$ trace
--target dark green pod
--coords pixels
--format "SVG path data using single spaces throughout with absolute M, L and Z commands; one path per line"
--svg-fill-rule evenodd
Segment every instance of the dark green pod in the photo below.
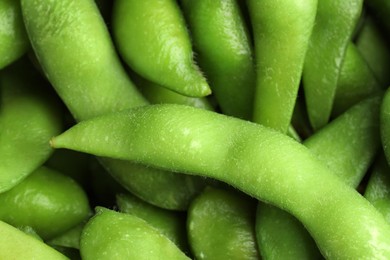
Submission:
M 383 92 L 379 82 L 366 62 L 363 56 L 358 49 L 353 43 L 350 43 L 347 48 L 344 60 L 342 65 L 335 95 L 332 113 L 334 117 L 341 114 L 353 105 L 366 98 L 376 93 Z
M 257 250 L 255 234 L 255 207 L 257 202 L 237 192 L 221 190 L 208 187 L 192 202 L 188 212 L 187 227 L 189 240 L 192 251 L 196 259 L 258 259 L 259 255 Z
M 390 169 L 388 164 L 383 154 L 380 154 L 374 164 L 372 170 L 371 175 L 364 193 L 364 197 L 374 205 L 381 214 L 385 217 L 386 221 L 390 224 Z
M 356 40 L 356 46 L 361 54 L 364 58 L 369 66 L 376 77 L 382 88 L 387 88 L 390 83 L 390 75 L 388 72 L 390 69 L 390 56 L 389 39 L 380 29 L 378 25 L 372 17 L 368 17 L 365 21 L 361 30 Z

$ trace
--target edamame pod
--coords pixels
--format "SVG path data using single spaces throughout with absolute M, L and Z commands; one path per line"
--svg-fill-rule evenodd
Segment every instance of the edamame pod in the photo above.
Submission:
M 364 197 L 374 205 L 377 209 L 385 218 L 390 225 L 390 174 L 389 175 L 390 170 L 389 166 L 383 154 L 380 155 L 374 164 L 369 181 L 368 181 L 366 189 L 364 193 Z
M 142 260 L 157 259 L 183 259 L 188 260 L 189 258 L 175 246 L 173 242 L 163 235 L 156 229 L 143 220 L 133 215 L 121 213 L 102 208 L 98 208 L 96 214 L 87 224 L 83 231 L 81 239 L 81 248 L 80 248 L 82 259 L 88 260 L 91 259 L 95 260 L 104 259 L 138 259 Z
M 379 123 L 379 109 L 382 99 L 381 95 L 376 97 L 366 99 L 352 107 L 321 130 L 304 141 L 303 144 L 348 185 L 354 188 L 358 186 L 373 161 L 376 154 L 380 146 Z
M 46 143 L 52 136 L 61 132 L 62 125 L 59 107 L 53 95 L 48 94 L 43 85 L 47 83 L 40 79 L 23 60 L 16 63 L 8 67 L 0 73 L 0 106 L 1 104 L 0 116 L 0 193 L 4 192 L 12 188 L 24 179 L 47 160 L 54 150 Z
M 197 176 L 191 176 L 185 175 L 175 172 L 168 171 L 153 167 L 146 167 L 145 165 L 136 163 L 132 161 L 122 160 L 114 160 L 110 158 L 104 158 L 100 157 L 99 159 L 107 171 L 124 187 L 140 198 L 156 206 L 167 209 L 176 210 L 186 210 L 192 200 L 206 185 L 205 179 Z
M 257 74 L 253 116 L 253 121 L 280 131 L 286 133 L 290 124 L 293 111 L 296 100 L 302 73 L 304 61 L 315 19 L 317 8 L 317 0 L 292 0 L 288 1 L 280 0 L 249 0 L 248 4 L 254 33 L 256 69 Z
M 258 259 L 259 255 L 257 250 L 254 226 L 255 214 L 255 201 L 237 192 L 228 191 L 207 187 L 191 204 L 188 212 L 187 229 L 190 245 L 196 259 L 232 259 Z
M 87 196 L 80 186 L 73 180 L 57 172 L 45 167 L 41 167 L 33 173 L 22 182 L 9 191 L 0 194 L 0 220 L 4 221 L 15 226 L 31 226 L 37 233 L 41 237 L 45 240 L 57 236 L 88 218 L 90 214 L 90 210 Z
M 191 31 L 191 34 L 197 54 L 197 59 L 200 66 L 205 73 L 210 83 L 210 86 L 224 114 L 230 115 L 245 119 L 250 119 L 252 114 L 254 86 L 255 84 L 255 73 L 253 59 L 253 52 L 249 35 L 239 6 L 236 0 L 199 0 L 195 1 L 187 0 L 181 0 L 183 10 Z
M 261 202 L 259 202 L 256 215 L 256 235 L 259 251 L 263 259 L 295 259 L 306 260 L 321 259 L 321 254 L 313 239 L 301 223 L 294 217 L 290 214 L 274 206 Z
M 383 99 L 380 111 L 380 132 L 383 149 L 388 163 L 390 162 L 390 87 L 386 92 Z
M 83 120 L 114 111 L 118 111 L 148 104 L 129 79 L 116 54 L 107 29 L 93 0 L 22 0 L 22 10 L 28 34 L 37 57 L 47 77 L 76 120 Z M 163 171 L 117 160 L 109 160 L 101 159 L 112 176 L 130 191 L 151 203 L 165 208 L 183 210 L 188 206 L 189 202 L 199 191 L 198 186 L 204 187 L 203 181 L 198 178 L 171 173 L 167 174 Z M 156 188 L 150 193 L 150 187 Z M 143 194 L 152 194 L 147 196 Z
M 205 97 L 201 98 L 188 97 L 170 90 L 150 81 L 147 80 L 134 73 L 130 74 L 136 84 L 138 88 L 143 95 L 150 103 L 155 104 L 167 103 L 172 104 L 181 104 L 209 110 L 215 110 L 210 103 Z
M 191 43 L 184 19 L 175 0 L 116 0 L 114 4 L 113 15 L 113 30 L 118 49 L 125 62 L 135 71 L 143 77 L 181 94 L 194 97 L 200 97 L 209 95 L 211 91 L 205 79 L 193 60 L 193 55 Z
M 364 58 L 369 66 L 376 77 L 382 88 L 387 88 L 390 83 L 390 75 L 388 72 L 390 69 L 390 49 L 387 40 L 384 36 L 383 32 L 378 28 L 378 26 L 372 17 L 368 17 L 364 22 L 363 27 L 358 36 L 356 40 L 356 46 L 361 54 Z
M 2 0 L 0 3 L 0 69 L 5 67 L 22 56 L 26 52 L 29 47 L 28 39 L 23 22 L 20 7 L 20 1 L 10 0 Z
M 76 226 L 53 238 L 46 242 L 50 245 L 53 246 L 57 246 L 69 248 L 79 249 L 80 245 L 80 239 L 81 233 L 86 223 L 82 222 Z
M 108 32 L 103 20 L 93 0 L 81 0 L 77 1 L 69 0 L 22 0 L 22 11 L 28 34 L 38 60 L 49 80 L 76 120 L 83 120 L 106 113 L 126 109 L 132 106 L 144 105 L 146 102 L 136 89 L 124 70 L 116 54 Z
M 364 58 L 353 43 L 349 43 L 341 69 L 334 100 L 332 115 L 334 117 L 341 114 L 350 107 L 367 97 L 376 93 L 382 92 L 382 89 L 378 81 L 372 71 L 367 64 Z
M 353 107 L 319 131 L 304 141 L 304 145 L 307 147 L 343 181 L 350 186 L 356 188 L 367 171 L 372 162 L 380 144 L 379 135 L 379 107 L 381 99 L 376 97 L 361 102 Z M 268 259 L 315 259 L 320 257 L 319 251 L 304 227 L 293 216 L 279 209 L 267 204 L 259 203 L 256 224 L 258 242 L 262 255 Z
M 0 259 L 21 259 L 19 260 L 27 259 L 39 259 L 64 260 L 68 259 L 68 258 L 52 248 L 45 244 L 41 241 L 33 237 L 2 221 L 0 221 Z
M 317 14 L 314 26 L 305 60 L 303 72 L 303 83 L 308 113 L 312 127 L 316 130 L 326 125 L 330 117 L 335 93 L 340 71 L 347 47 L 362 10 L 363 0 L 345 0 L 341 1 L 325 0 L 318 0 Z
M 185 252 L 186 250 L 188 253 L 188 248 L 187 235 L 185 225 L 185 216 L 178 212 L 171 211 L 156 207 L 129 194 L 117 194 L 117 204 L 119 211 L 125 213 L 132 214 L 144 220 L 149 224 L 157 229 L 165 236 L 173 242 L 180 248 Z
M 291 122 L 302 74 L 304 62 L 317 11 L 317 0 L 277 1 L 260 1 L 254 0 L 248 2 L 254 32 L 257 75 L 253 121 L 272 128 L 283 133 L 287 133 Z M 318 252 L 309 236 L 304 232 L 288 234 L 284 229 L 286 235 L 276 241 L 272 240 L 280 234 L 274 233 L 268 233 L 270 226 L 266 226 L 262 230 L 261 225 L 275 225 L 270 229 L 274 231 L 276 225 L 287 226 L 294 220 L 289 220 L 281 210 L 259 203 L 258 208 L 257 234 L 259 247 L 263 257 L 272 259 L 276 257 L 281 259 L 290 258 L 304 259 L 318 256 Z M 267 223 L 259 218 L 264 218 L 275 217 Z M 278 211 L 281 211 L 278 218 Z
M 123 112 L 107 115 L 80 123 L 52 140 L 53 147 L 73 149 L 98 155 L 139 162 L 167 169 L 214 178 L 227 183 L 262 201 L 272 204 L 290 213 L 303 223 L 313 237 L 325 258 L 333 259 L 360 258 L 390 257 L 390 227 L 379 212 L 355 190 L 344 183 L 336 176 L 304 146 L 284 135 L 260 125 L 211 112 L 186 106 L 168 105 L 146 106 Z

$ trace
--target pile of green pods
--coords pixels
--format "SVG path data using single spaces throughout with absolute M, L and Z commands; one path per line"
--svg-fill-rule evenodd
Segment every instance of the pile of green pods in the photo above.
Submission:
M 87 260 L 126 259 L 282 259 L 390 259 L 390 89 L 390 4 L 387 0 L 115 0 L 0 0 L 0 259 L 83 259 Z

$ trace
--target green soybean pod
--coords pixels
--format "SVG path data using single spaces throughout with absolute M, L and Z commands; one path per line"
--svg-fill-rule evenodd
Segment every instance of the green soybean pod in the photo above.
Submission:
M 304 260 L 321 259 L 321 254 L 312 237 L 298 220 L 290 214 L 272 205 L 261 202 L 257 206 L 256 221 L 256 235 L 259 251 L 263 259 L 299 259 Z
M 239 6 L 236 0 L 200 0 L 196 1 L 182 0 L 181 2 L 184 14 L 187 20 L 196 51 L 199 64 L 209 81 L 210 86 L 224 114 L 230 115 L 245 119 L 250 119 L 252 114 L 254 86 L 255 86 L 255 74 L 251 41 L 244 19 Z
M 186 230 L 185 223 L 185 217 L 182 213 L 168 210 L 157 207 L 139 199 L 134 196 L 130 194 L 118 194 L 116 198 L 118 208 L 120 212 L 134 215 L 144 220 L 149 224 L 161 232 L 165 236 L 177 245 L 181 249 L 185 252 L 188 251 L 188 246 Z
M 385 94 L 381 105 L 380 114 L 380 134 L 383 148 L 388 164 L 390 161 L 390 89 L 388 89 Z
M 22 182 L 9 191 L 0 194 L 0 220 L 16 226 L 31 226 L 41 238 L 45 240 L 52 238 L 62 233 L 78 224 L 90 216 L 90 210 L 87 196 L 80 186 L 73 180 L 57 172 L 45 167 L 41 167 L 35 171 Z
M 126 160 L 133 160 L 165 169 L 214 178 L 227 183 L 258 199 L 283 209 L 290 213 L 303 223 L 316 242 L 325 258 L 334 259 L 379 258 L 390 258 L 390 227 L 379 212 L 355 190 L 344 183 L 304 146 L 284 135 L 263 126 L 212 112 L 185 106 L 167 104 L 140 107 L 129 111 L 107 115 L 80 123 L 59 136 L 52 139 L 51 145 L 56 148 L 66 148 L 94 154 Z
M 380 98 L 377 97 L 365 100 L 354 106 L 322 129 L 304 141 L 303 144 L 307 147 L 337 175 L 347 184 L 352 187 L 356 188 L 360 182 L 370 166 L 379 147 L 380 143 L 378 136 L 379 128 L 379 112 Z M 317 259 L 321 256 L 314 242 L 306 230 L 299 221 L 291 215 L 277 208 L 267 204 L 260 203 L 258 207 L 256 226 L 256 230 L 260 251 L 265 258 L 270 259 Z
M 364 58 L 369 66 L 376 77 L 382 88 L 387 88 L 390 83 L 390 75 L 388 72 L 390 68 L 390 49 L 387 40 L 385 36 L 378 26 L 376 22 L 372 17 L 368 17 L 365 21 L 361 30 L 357 37 L 356 42 L 356 46 L 361 54 Z
M 389 204 L 390 198 L 390 169 L 385 157 L 384 154 L 380 154 L 375 162 L 369 179 L 364 193 L 364 197 L 373 204 L 373 205 L 385 218 L 388 223 L 390 223 L 390 202 Z
M 303 144 L 337 175 L 340 178 L 348 185 L 356 189 L 373 161 L 380 147 L 379 122 L 379 110 L 382 99 L 382 95 L 377 95 L 376 97 L 368 98 L 360 102 L 341 115 L 321 130 L 304 141 Z
M 253 121 L 280 131 L 286 133 L 290 124 L 301 78 L 305 56 L 314 24 L 317 8 L 317 0 L 296 0 L 285 1 L 281 0 L 277 1 L 273 0 L 264 1 L 250 0 L 248 4 L 250 14 L 254 33 L 256 73 L 257 77 L 254 104 Z
M 25 53 L 29 47 L 29 43 L 28 39 L 23 22 L 22 16 L 20 8 L 20 1 L 10 0 L 2 0 L 0 3 L 0 70 L 15 61 Z
M 209 110 L 214 110 L 213 106 L 210 103 L 206 97 L 199 98 L 186 96 L 175 92 L 166 88 L 165 88 L 160 85 L 145 79 L 135 73 L 130 74 L 136 84 L 139 90 L 148 101 L 152 104 L 159 104 L 163 103 L 176 104 L 181 104 Z
M 86 223 L 87 222 L 83 222 L 55 237 L 47 241 L 47 245 L 48 244 L 55 247 L 56 246 L 67 248 L 79 249 L 80 247 L 80 239 L 81 233 Z
M 138 197 L 156 206 L 167 209 L 183 211 L 187 209 L 191 200 L 205 187 L 205 179 L 197 176 L 191 176 L 169 171 L 163 170 L 157 167 L 151 167 L 131 161 L 99 157 L 99 161 L 101 161 L 104 167 L 113 177 L 117 181 L 124 187 Z
M 1 106 L 0 115 L 0 193 L 7 191 L 19 183 L 47 160 L 54 150 L 47 143 L 53 135 L 59 134 L 62 129 L 60 109 L 53 95 L 48 94 L 43 85 L 47 83 L 37 77 L 31 67 L 23 60 L 17 62 L 0 72 L 0 102 Z
M 41 241 L 33 237 L 2 221 L 0 221 L 0 259 L 13 259 L 17 260 L 28 259 L 41 259 L 64 260 L 68 259 L 68 258 L 52 248 Z
M 193 60 L 193 55 L 190 37 L 186 28 L 185 21 L 175 0 L 145 0 L 141 1 L 133 0 L 116 0 L 114 4 L 113 13 L 113 30 L 118 49 L 121 55 L 125 61 L 132 69 L 145 78 L 184 95 L 196 97 L 200 97 L 210 95 L 211 91 L 205 79 Z
M 357 103 L 365 98 L 374 94 L 382 92 L 383 90 L 375 76 L 362 55 L 355 45 L 354 43 L 349 43 L 341 69 L 333 104 L 332 116 L 336 117 L 341 114 L 353 105 Z
M 326 125 L 330 117 L 339 76 L 342 64 L 348 44 L 351 39 L 352 35 L 361 13 L 363 2 L 362 0 L 347 0 L 343 1 L 319 0 L 316 19 L 305 59 L 303 74 L 303 82 L 308 114 L 312 127 L 316 130 Z
M 186 255 L 177 248 L 173 242 L 163 235 L 156 229 L 143 220 L 131 214 L 125 214 L 102 208 L 97 208 L 97 213 L 87 224 L 82 233 L 81 240 L 81 248 L 80 248 L 82 259 L 88 260 L 91 259 L 95 260 L 104 259 L 138 259 L 142 260 L 153 259 L 170 259 L 174 260 L 179 259 L 189 259 Z
M 22 10 L 28 33 L 37 57 L 49 80 L 76 120 L 83 120 L 107 113 L 131 108 L 148 104 L 129 79 L 117 56 L 106 27 L 93 0 L 30 0 L 22 0 Z M 189 202 L 198 192 L 198 186 L 203 187 L 203 180 L 196 179 L 191 176 L 184 176 L 173 173 L 169 173 L 149 167 L 145 167 L 134 163 L 115 160 L 103 160 L 106 168 L 112 176 L 131 192 L 153 204 L 170 209 L 185 210 Z
M 106 113 L 126 109 L 132 106 L 145 105 L 146 101 L 137 91 L 120 63 L 103 20 L 93 0 L 82 0 L 78 1 L 68 0 L 22 0 L 22 11 L 28 34 L 38 60 L 43 69 L 45 74 L 76 120 L 83 120 Z
M 258 259 L 259 255 L 257 250 L 254 226 L 255 224 L 255 201 L 237 192 L 207 187 L 200 195 L 193 200 L 188 211 L 187 227 L 189 240 L 190 245 L 196 259 Z

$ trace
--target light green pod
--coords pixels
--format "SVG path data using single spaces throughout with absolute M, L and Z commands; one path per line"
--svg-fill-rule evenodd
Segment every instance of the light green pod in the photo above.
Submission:
M 147 103 L 136 89 L 128 77 L 118 58 L 103 20 L 93 0 L 81 0 L 77 1 L 71 0 L 22 0 L 22 10 L 28 34 L 38 60 L 45 74 L 76 120 L 82 120 L 110 112 L 123 110 L 133 106 L 143 105 Z
M 149 81 L 134 73 L 131 73 L 131 76 L 140 91 L 143 95 L 150 103 L 155 104 L 169 103 L 170 104 L 181 104 L 209 110 L 214 110 L 214 109 L 206 97 L 201 98 L 189 97 L 175 92 L 161 86 L 153 82 Z
M 109 260 L 119 259 L 137 259 L 141 260 L 158 259 L 183 259 L 188 260 L 189 258 L 175 246 L 173 242 L 163 235 L 156 229 L 143 220 L 131 214 L 126 214 L 117 212 L 102 208 L 98 208 L 96 214 L 87 224 L 83 231 L 81 239 L 81 248 L 80 248 L 82 259 L 88 260 L 111 259 Z
M 190 29 L 199 64 L 209 81 L 210 86 L 224 114 L 230 115 L 249 120 L 252 116 L 253 104 L 253 98 L 255 82 L 255 73 L 251 40 L 241 11 L 239 5 L 236 0 L 199 0 L 195 1 L 187 0 L 181 0 L 184 13 Z
M 363 0 L 345 0 L 341 1 L 325 0 L 319 0 L 316 19 L 305 60 L 303 74 L 303 84 L 304 88 L 308 114 L 312 127 L 316 130 L 326 125 L 330 117 L 339 76 L 346 50 L 360 16 L 363 4 Z
M 2 0 L 0 3 L 0 69 L 1 69 L 15 61 L 25 53 L 29 47 L 29 43 L 28 39 L 23 22 L 22 16 L 20 8 L 20 1 L 12 0 Z
M 103 114 L 127 109 L 148 104 L 129 79 L 117 56 L 106 26 L 93 0 L 22 0 L 22 9 L 28 33 L 38 59 L 45 73 L 61 98 L 77 121 L 83 120 Z M 131 192 L 153 204 L 170 209 L 185 210 L 189 202 L 199 191 L 196 187 L 202 186 L 203 181 L 192 177 L 175 174 L 166 174 L 162 171 L 128 162 L 122 162 L 118 160 L 108 160 L 103 159 L 105 167 L 113 177 Z
M 377 95 L 376 97 L 366 99 L 360 102 L 345 112 L 321 130 L 304 141 L 303 144 L 348 185 L 354 188 L 358 186 L 373 161 L 380 146 L 379 123 L 379 109 L 382 101 L 382 97 Z
M 9 191 L 0 194 L 0 220 L 4 221 L 15 226 L 29 226 L 33 228 L 39 236 L 46 240 L 54 237 L 73 227 L 89 217 L 90 211 L 87 195 L 75 181 L 57 172 L 45 167 L 41 167 L 33 173 L 22 182 Z
M 380 145 L 379 134 L 379 107 L 381 99 L 378 97 L 365 100 L 354 106 L 322 129 L 304 141 L 303 144 L 343 181 L 350 186 L 356 188 L 366 173 L 374 158 Z M 314 242 L 304 227 L 296 218 L 285 212 L 268 204 L 260 203 L 258 207 L 257 220 L 256 228 L 260 251 L 266 259 L 317 259 L 321 256 Z
M 382 92 L 382 89 L 378 81 L 362 55 L 353 43 L 349 43 L 341 69 L 334 100 L 332 112 L 332 116 L 335 117 L 341 114 L 353 105 L 373 94 Z
M 97 155 L 135 161 L 170 170 L 214 178 L 227 183 L 258 199 L 283 209 L 295 216 L 308 230 L 316 242 L 325 258 L 334 259 L 349 259 L 382 257 L 383 259 L 390 258 L 390 227 L 379 212 L 355 190 L 347 185 L 329 169 L 304 146 L 284 135 L 263 126 L 208 111 L 185 106 L 165 104 L 140 107 L 129 111 L 107 115 L 80 123 L 59 136 L 52 139 L 52 147 L 72 149 Z
M 135 71 L 140 75 L 147 79 L 184 95 L 195 97 L 200 97 L 209 95 L 211 91 L 205 79 L 194 62 L 192 48 L 190 38 L 183 18 L 179 7 L 175 0 L 116 0 L 113 9 L 113 30 L 118 49 L 125 62 Z
M 60 109 L 53 95 L 49 95 L 50 89 L 45 88 L 47 83 L 42 80 L 31 68 L 25 61 L 20 61 L 0 72 L 0 162 L 0 193 L 10 189 L 19 183 L 47 160 L 54 150 L 47 143 L 53 135 L 60 133 L 62 126 Z
M 68 258 L 52 248 L 45 244 L 41 241 L 33 237 L 2 221 L 0 221 L 0 259 L 12 259 L 16 260 L 35 259 L 39 259 L 64 260 L 68 259 Z
M 189 241 L 195 259 L 210 259 L 214 260 L 221 259 L 258 259 L 259 255 L 257 249 L 255 234 L 255 209 L 256 201 L 237 192 L 221 190 L 208 187 L 192 202 L 188 212 L 187 226 Z
M 290 124 L 293 111 L 296 100 L 302 74 L 303 66 L 317 11 L 317 0 L 249 0 L 248 5 L 254 33 L 255 51 L 256 75 L 257 75 L 253 114 L 253 121 L 275 129 L 283 133 L 286 133 Z
M 132 214 L 144 220 L 149 224 L 160 231 L 161 233 L 173 242 L 180 248 L 185 252 L 188 251 L 187 235 L 186 231 L 185 222 L 185 215 L 179 212 L 171 211 L 156 207 L 129 194 L 117 194 L 117 204 L 120 212 Z

